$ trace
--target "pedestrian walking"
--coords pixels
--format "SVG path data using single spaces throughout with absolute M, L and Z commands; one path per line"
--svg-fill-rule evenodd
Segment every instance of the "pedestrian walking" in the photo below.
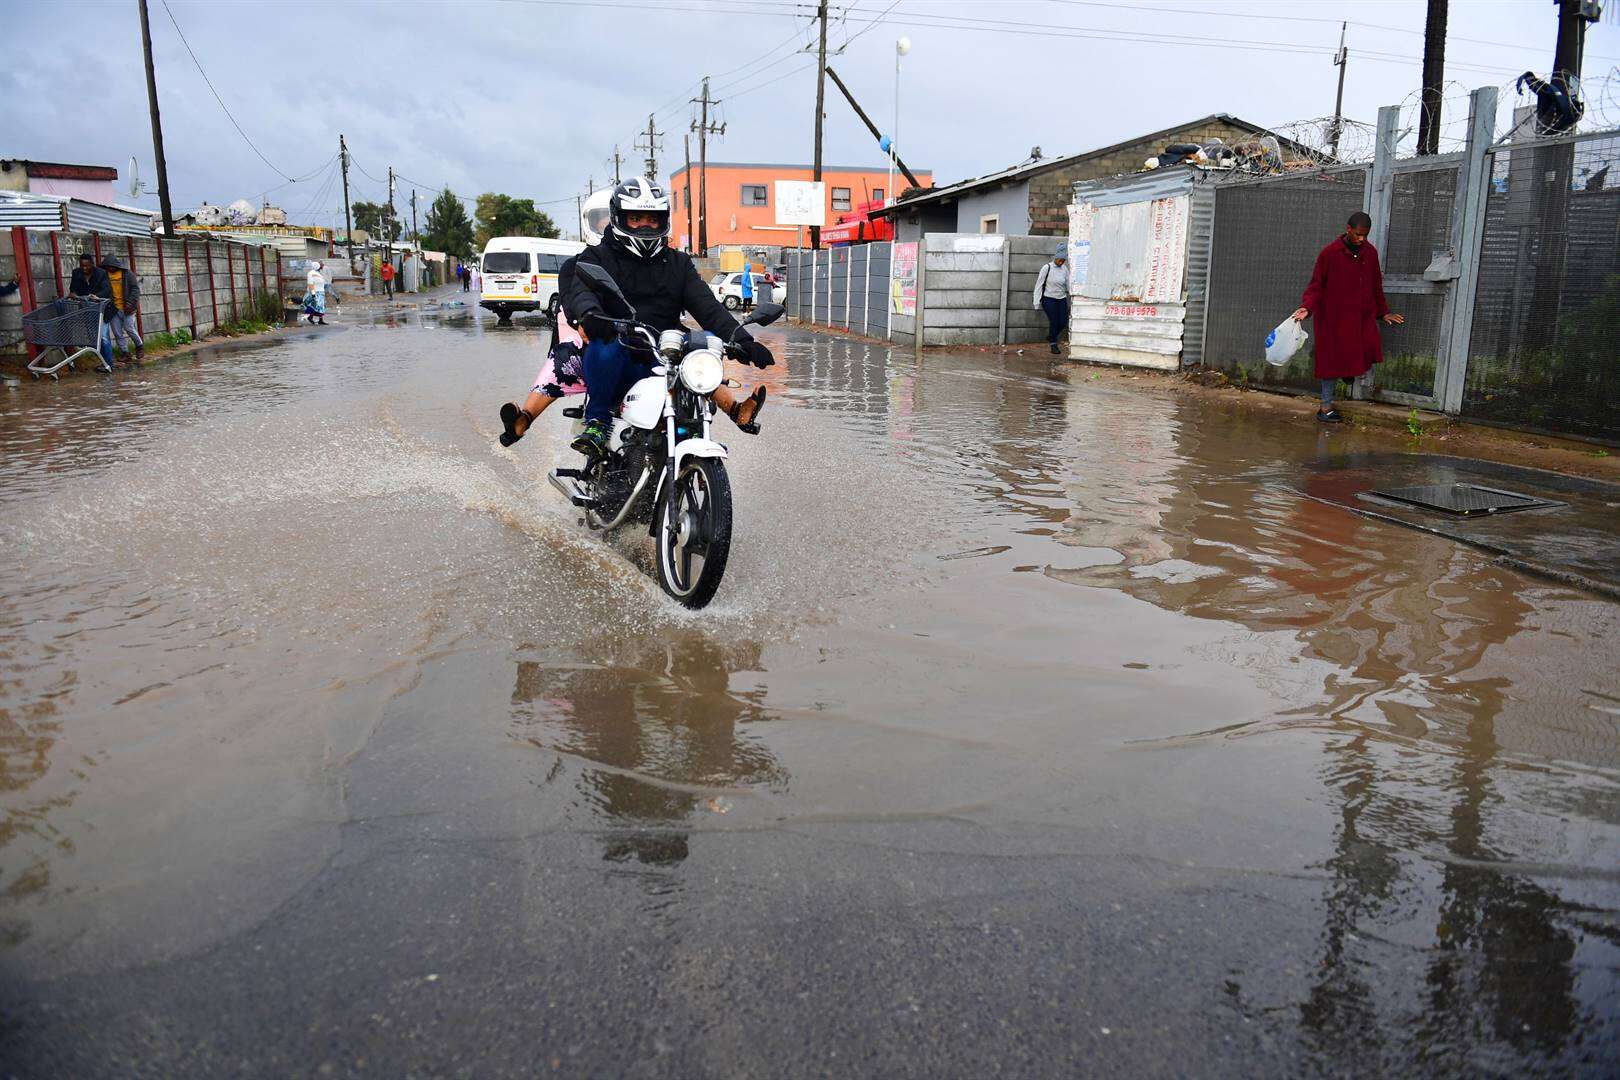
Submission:
M 106 271 L 96 266 L 94 256 L 88 252 L 80 254 L 78 268 L 74 270 L 70 279 L 69 296 L 81 299 L 100 299 L 107 303 L 111 302 L 112 296 L 111 285 Z M 108 320 L 103 316 L 101 334 L 98 348 L 106 371 L 113 371 L 113 355 Z
M 471 291 L 476 292 L 481 294 L 482 282 L 482 276 L 480 266 L 476 261 L 469 269 L 469 278 L 471 285 Z
M 754 296 L 754 291 L 752 267 L 750 262 L 746 262 L 740 277 L 741 303 L 742 310 L 746 312 L 752 309 Z
M 327 283 L 323 272 L 324 266 L 320 261 L 313 261 L 306 276 L 307 289 L 304 304 L 304 314 L 309 323 L 325 325 L 326 299 Z
M 1070 274 L 1067 258 L 1067 243 L 1060 243 L 1055 250 L 1054 258 L 1042 267 L 1038 275 L 1034 291 L 1034 306 L 1045 313 L 1049 323 L 1048 343 L 1051 354 L 1060 354 L 1059 338 L 1069 323 L 1069 302 Z
M 393 288 L 392 284 L 395 276 L 395 268 L 390 260 L 384 260 L 381 266 L 380 275 L 386 296 L 392 300 L 393 294 Z
M 144 343 L 138 329 L 139 285 L 135 274 L 127 269 L 112 255 L 103 257 L 100 267 L 108 276 L 110 295 L 106 318 L 112 346 L 138 361 L 144 359 Z
M 471 274 L 465 264 L 458 262 L 457 267 L 457 274 L 463 293 L 468 292 L 470 288 Z
M 1390 312 L 1383 288 L 1378 251 L 1366 240 L 1372 224 L 1369 214 L 1359 211 L 1350 215 L 1345 232 L 1327 245 L 1316 258 L 1312 276 L 1293 318 L 1298 322 L 1312 317 L 1316 340 L 1314 362 L 1315 377 L 1320 381 L 1320 402 L 1316 418 L 1323 423 L 1340 423 L 1344 418 L 1333 405 L 1336 380 L 1359 378 L 1382 360 L 1380 321 L 1388 325 L 1404 324 L 1404 316 Z

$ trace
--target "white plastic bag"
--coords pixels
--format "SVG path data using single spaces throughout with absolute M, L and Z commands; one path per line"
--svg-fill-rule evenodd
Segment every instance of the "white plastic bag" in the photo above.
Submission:
M 1309 338 L 1301 323 L 1290 316 L 1267 335 L 1265 346 L 1265 361 L 1275 367 L 1286 367 L 1294 356 L 1304 345 Z

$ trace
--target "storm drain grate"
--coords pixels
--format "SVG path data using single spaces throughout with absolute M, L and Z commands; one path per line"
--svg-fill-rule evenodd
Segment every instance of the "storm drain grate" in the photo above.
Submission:
M 1372 490 L 1370 494 L 1410 504 L 1421 508 L 1459 516 L 1487 515 L 1561 505 L 1542 499 L 1474 484 L 1455 483 L 1412 486 Z

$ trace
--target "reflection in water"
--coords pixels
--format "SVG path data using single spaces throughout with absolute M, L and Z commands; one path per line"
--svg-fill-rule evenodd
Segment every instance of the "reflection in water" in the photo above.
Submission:
M 759 644 L 746 642 L 730 649 L 693 632 L 637 648 L 597 665 L 520 661 L 512 700 L 516 711 L 514 732 L 528 742 L 580 764 L 579 786 L 593 812 L 610 826 L 603 839 L 605 859 L 619 861 L 634 858 L 648 865 L 672 865 L 688 855 L 686 820 L 698 811 L 724 813 L 754 789 L 786 790 L 787 775 L 762 744 L 740 729 L 769 717 L 761 707 L 730 691 L 730 672 L 759 668 Z

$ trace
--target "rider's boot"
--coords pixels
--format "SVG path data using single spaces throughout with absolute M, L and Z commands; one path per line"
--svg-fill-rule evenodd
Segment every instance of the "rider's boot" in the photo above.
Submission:
M 571 448 L 593 460 L 606 454 L 610 430 L 608 422 L 599 420 L 588 421 L 580 433 L 572 442 Z

